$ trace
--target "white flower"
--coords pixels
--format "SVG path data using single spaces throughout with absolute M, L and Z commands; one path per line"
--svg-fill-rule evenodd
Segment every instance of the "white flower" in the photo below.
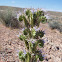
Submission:
M 22 34 L 19 32 L 20 33 L 16 36 L 18 37 Z
M 32 43 L 35 43 L 36 41 L 36 39 L 29 39 L 28 41 Z
M 50 19 L 50 16 L 47 14 L 44 16 L 48 19 Z
M 33 56 L 36 54 L 32 53 L 32 57 Z
M 24 31 L 25 27 L 21 30 Z
M 39 28 L 37 29 L 35 30 L 38 31 L 41 29 Z
M 31 27 L 30 30 L 31 32 Z
M 35 31 L 39 31 L 40 29 L 41 28 L 33 27 L 35 30 Z
M 35 12 L 37 12 L 36 8 L 34 11 Z
M 30 11 L 33 13 L 34 13 L 34 10 L 31 9 Z
M 17 52 L 16 56 L 17 55 L 18 56 L 20 51 L 21 50 L 16 50 Z
M 24 28 L 21 30 L 24 31 Z
M 19 22 L 19 18 L 21 14 L 21 13 L 20 11 L 17 15 L 17 19 Z
M 34 39 L 32 42 L 33 43 L 35 43 Z
M 25 50 L 23 50 L 24 57 L 26 54 L 27 54 Z
M 27 10 L 28 9 L 24 9 L 24 14 Z
M 17 50 L 17 52 L 18 54 L 20 50 Z
M 36 25 L 35 27 L 32 28 L 37 29 Z

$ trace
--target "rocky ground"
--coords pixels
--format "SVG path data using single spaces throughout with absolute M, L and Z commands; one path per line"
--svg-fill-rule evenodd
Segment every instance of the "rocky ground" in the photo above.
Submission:
M 0 23 L 0 61 L 6 62 L 4 61 L 11 62 L 20 62 L 19 58 L 18 57 L 18 53 L 20 50 L 24 50 L 25 48 L 24 42 L 19 40 L 20 39 L 16 36 L 20 33 L 19 32 L 21 33 L 21 29 L 11 29 L 4 26 Z M 59 31 L 55 30 L 51 30 L 48 26 L 48 24 L 43 24 L 45 25 L 41 24 L 40 25 L 41 30 L 44 30 L 45 32 L 45 34 L 43 38 L 45 41 L 44 47 L 40 50 L 42 50 L 45 57 L 44 61 L 42 62 L 62 62 L 62 35 Z

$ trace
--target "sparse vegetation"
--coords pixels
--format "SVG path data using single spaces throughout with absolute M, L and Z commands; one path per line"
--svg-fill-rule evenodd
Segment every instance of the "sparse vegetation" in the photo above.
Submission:
M 16 7 L 6 6 L 0 6 L 0 10 L 5 10 L 9 9 L 13 11 L 19 11 L 23 12 L 25 8 L 20 8 Z
M 57 21 L 51 21 L 48 23 L 49 25 L 52 29 L 56 29 L 60 31 L 61 33 L 62 31 L 62 23 L 61 23 Z
M 4 23 L 7 27 L 18 28 L 19 27 L 19 23 L 16 17 L 16 13 L 14 11 L 10 10 L 6 10 L 4 11 L 0 11 L 0 18 L 2 19 L 3 25 Z

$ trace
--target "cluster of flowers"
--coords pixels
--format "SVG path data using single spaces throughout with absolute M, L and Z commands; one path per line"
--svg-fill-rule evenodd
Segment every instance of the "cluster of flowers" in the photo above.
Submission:
M 31 61 L 32 62 L 37 62 L 37 58 L 38 59 L 41 61 L 43 61 L 43 56 L 41 51 L 38 51 L 37 47 L 43 47 L 44 45 L 44 40 L 40 38 L 42 38 L 44 36 L 45 32 L 41 30 L 40 31 L 39 24 L 42 19 L 42 23 L 46 20 L 42 11 L 34 10 L 30 9 L 30 10 L 25 9 L 23 15 L 20 13 L 17 15 L 17 19 L 20 21 L 24 21 L 25 25 L 25 28 L 22 29 L 23 33 L 24 34 L 19 33 L 19 35 L 16 35 L 20 38 L 20 40 L 24 41 L 27 49 L 27 51 L 23 50 L 23 53 L 22 50 L 19 54 L 19 58 L 22 60 L 24 61 L 22 62 L 27 62 L 25 61 L 29 62 Z M 33 14 L 33 19 L 32 17 Z M 25 14 L 24 15 L 24 13 L 25 13 Z M 41 13 L 43 14 L 40 14 Z M 37 18 L 36 19 L 36 17 L 37 17 Z M 32 19 L 31 20 L 31 18 L 32 18 Z M 28 20 L 29 20 L 29 21 L 28 22 Z M 36 20 L 36 21 L 35 22 L 35 20 Z M 33 21 L 34 21 L 34 22 L 33 23 Z M 20 36 L 21 37 L 19 37 L 19 36 Z

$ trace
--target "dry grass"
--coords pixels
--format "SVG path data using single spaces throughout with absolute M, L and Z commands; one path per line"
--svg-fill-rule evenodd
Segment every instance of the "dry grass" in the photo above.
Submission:
M 8 10 L 4 10 L 6 11 L 0 11 L 0 17 L 2 20 L 3 24 L 4 24 L 8 27 L 14 27 L 18 28 L 19 27 L 19 23 L 16 17 L 16 13 L 14 11 Z
M 49 25 L 52 29 L 56 29 L 60 31 L 61 33 L 62 31 L 62 23 L 61 23 L 58 21 L 52 21 L 48 23 Z

